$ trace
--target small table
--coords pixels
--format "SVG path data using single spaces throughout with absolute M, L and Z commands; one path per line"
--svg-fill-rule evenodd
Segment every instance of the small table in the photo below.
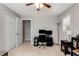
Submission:
M 71 49 L 71 41 L 63 40 L 61 40 L 61 51 L 63 51 L 65 55 L 68 54 L 70 54 L 70 51 L 68 51 L 69 46 Z M 64 49 L 63 50 L 63 48 L 64 48 Z

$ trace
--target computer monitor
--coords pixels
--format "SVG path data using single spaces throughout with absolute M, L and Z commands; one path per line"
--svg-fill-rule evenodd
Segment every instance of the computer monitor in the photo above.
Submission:
M 47 30 L 46 33 L 48 35 L 52 35 L 52 30 Z
M 45 34 L 45 30 L 39 30 L 39 34 Z

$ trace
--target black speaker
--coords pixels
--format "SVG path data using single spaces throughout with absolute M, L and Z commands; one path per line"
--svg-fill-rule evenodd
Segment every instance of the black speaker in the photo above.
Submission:
M 47 46 L 52 46 L 53 45 L 53 41 L 52 37 L 47 37 Z
M 38 46 L 38 37 L 34 37 L 34 46 Z

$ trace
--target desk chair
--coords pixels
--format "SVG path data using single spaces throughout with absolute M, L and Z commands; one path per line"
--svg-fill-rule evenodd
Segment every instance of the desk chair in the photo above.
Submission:
M 79 56 L 79 51 L 78 53 L 79 47 L 79 37 L 72 37 L 72 45 L 71 52 L 71 56 L 75 56 L 73 55 L 78 56 Z
M 46 35 L 39 35 L 38 41 L 40 42 L 38 42 L 39 46 L 44 46 L 46 45 Z M 41 44 L 40 45 L 40 43 L 41 43 Z M 39 48 L 40 48 L 41 47 L 39 47 Z

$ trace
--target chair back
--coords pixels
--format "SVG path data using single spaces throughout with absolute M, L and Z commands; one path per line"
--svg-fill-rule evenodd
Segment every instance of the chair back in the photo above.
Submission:
M 72 41 L 71 39 L 72 43 L 72 47 L 75 48 L 79 49 L 79 37 L 72 37 Z
M 46 42 L 46 36 L 44 35 L 39 35 L 39 42 Z

